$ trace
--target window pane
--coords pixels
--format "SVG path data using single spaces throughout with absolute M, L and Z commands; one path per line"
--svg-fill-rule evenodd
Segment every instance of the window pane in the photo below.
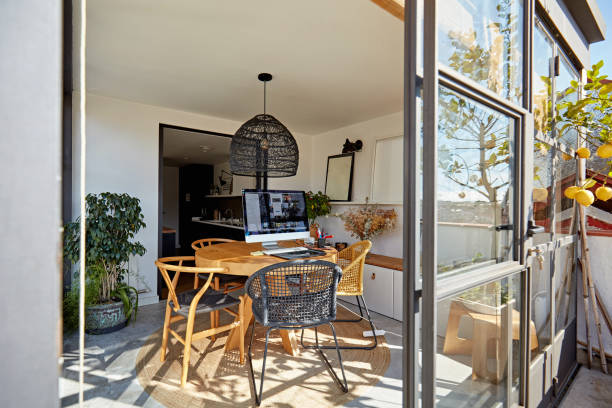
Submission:
M 541 264 L 538 259 L 534 257 L 531 262 L 532 268 L 531 309 L 531 325 L 534 327 L 529 330 L 535 330 L 536 337 L 531 339 L 531 347 L 532 357 L 536 356 L 540 352 L 551 343 L 550 324 L 550 302 L 551 290 L 550 286 L 551 260 L 551 252 L 542 253 Z
M 551 146 L 543 142 L 536 140 L 534 144 L 534 165 L 533 169 L 534 173 L 532 197 L 534 213 L 533 218 L 536 225 L 544 227 L 545 231 L 534 235 L 533 240 L 534 246 L 552 240 L 552 226 L 550 221 L 552 213 L 551 206 L 553 198 L 551 194 L 552 188 L 553 151 Z
M 438 302 L 437 322 L 438 346 L 436 378 L 437 388 L 438 407 L 480 407 L 511 406 L 516 400 L 516 390 L 518 386 L 520 349 L 520 326 L 521 314 L 520 273 L 510 277 L 468 290 L 456 297 Z M 513 397 L 514 401 L 506 401 L 508 372 L 508 362 L 511 362 Z
M 560 248 L 556 251 L 554 280 L 556 313 L 555 328 L 556 333 L 558 333 L 574 320 L 575 316 L 576 289 L 575 266 L 574 261 L 575 257 L 574 250 L 576 245 L 570 244 Z
M 494 263 L 512 259 L 513 187 L 513 152 L 515 123 L 514 119 L 440 86 L 439 94 L 438 181 L 437 189 L 438 211 L 438 272 L 443 273 L 468 269 L 477 264 Z M 495 226 L 502 226 L 506 228 L 496 232 Z
M 572 81 L 578 81 L 578 75 L 574 71 L 571 65 L 563 55 L 560 55 L 559 74 L 556 78 L 555 82 L 556 106 L 565 101 L 577 101 L 578 95 L 571 86 Z M 557 124 L 557 137 L 562 140 L 564 144 L 573 148 L 577 148 L 577 143 L 578 135 L 575 129 L 571 128 L 567 128 L 564 132 L 562 129 L 562 124 Z M 556 113 L 560 115 L 565 111 L 560 111 Z
M 534 71 L 533 80 L 533 93 L 535 129 L 536 133 L 541 132 L 547 136 L 551 136 L 551 126 L 550 121 L 552 116 L 551 113 L 552 104 L 551 100 L 552 96 L 552 84 L 551 63 L 553 56 L 553 43 L 538 23 L 536 24 L 534 32 L 534 46 L 533 67 Z
M 488 88 L 503 97 L 520 104 L 522 94 L 523 34 L 523 2 L 519 0 L 445 0 L 439 2 L 439 60 L 445 65 Z
M 554 200 L 555 222 L 555 238 L 559 238 L 571 234 L 573 223 L 577 222 L 576 218 L 575 201 L 566 197 L 563 192 L 568 187 L 576 184 L 577 161 L 570 156 L 559 151 L 556 152 L 557 159 L 555 162 L 555 183 L 556 187 Z

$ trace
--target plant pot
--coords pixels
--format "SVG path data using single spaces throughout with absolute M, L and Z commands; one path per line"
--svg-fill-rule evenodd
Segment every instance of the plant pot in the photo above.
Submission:
M 85 331 L 89 334 L 104 334 L 113 332 L 121 329 L 127 325 L 127 318 L 125 314 L 123 302 L 119 301 L 110 303 L 86 306 L 86 316 Z

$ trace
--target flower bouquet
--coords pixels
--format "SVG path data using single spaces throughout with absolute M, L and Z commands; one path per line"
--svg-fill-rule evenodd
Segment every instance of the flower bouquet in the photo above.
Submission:
M 394 209 L 386 210 L 378 208 L 376 205 L 370 205 L 367 200 L 365 206 L 357 208 L 352 208 L 341 214 L 338 215 L 344 222 L 345 229 L 354 237 L 360 240 L 370 240 L 375 237 L 395 228 L 397 218 L 397 214 Z

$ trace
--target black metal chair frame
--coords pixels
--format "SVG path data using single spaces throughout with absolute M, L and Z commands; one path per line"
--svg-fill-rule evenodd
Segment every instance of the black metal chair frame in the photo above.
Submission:
M 367 319 L 370 325 L 374 339 L 373 345 L 365 346 L 339 346 L 339 349 L 344 350 L 371 350 L 376 348 L 378 344 L 376 333 L 376 329 L 371 318 L 369 310 L 365 301 L 361 295 L 356 297 L 357 305 L 359 309 L 360 317 L 357 319 L 337 319 L 333 322 L 348 323 L 357 323 L 361 321 L 365 318 L 363 312 L 360 302 L 360 297 L 366 312 Z M 304 330 L 302 330 L 300 338 L 301 344 L 303 348 L 312 349 L 316 348 L 327 349 L 334 349 L 337 347 L 331 346 L 308 346 L 304 344 Z M 339 305 L 344 308 L 350 311 L 345 305 Z
M 252 323 L 250 340 L 247 355 L 256 402 L 259 407 L 262 400 L 266 361 L 268 348 L 269 335 L 272 330 L 289 330 L 315 328 L 316 346 L 308 347 L 316 349 L 329 371 L 333 379 L 343 392 L 348 392 L 348 387 L 345 372 L 334 326 L 332 322 L 335 318 L 336 312 L 336 289 L 342 273 L 341 268 L 334 263 L 318 260 L 297 260 L 271 265 L 261 269 L 250 277 L 246 283 L 247 293 L 253 300 L 253 310 L 254 318 Z M 317 273 L 317 270 L 309 270 L 314 267 L 326 268 L 332 272 L 331 287 L 324 290 L 331 290 L 329 299 L 322 299 L 325 303 L 329 302 L 329 311 L 327 316 L 322 316 L 309 321 L 269 320 L 268 306 L 268 298 L 273 299 L 282 304 L 282 298 L 287 298 L 287 303 L 293 298 L 305 295 L 303 291 L 305 287 L 303 277 L 311 273 Z M 267 327 L 259 391 L 256 383 L 252 359 L 252 345 L 254 337 L 255 325 L 256 320 L 262 325 Z M 333 335 L 343 380 L 342 382 L 323 351 L 323 347 L 319 347 L 318 334 L 318 327 L 327 323 L 331 328 Z M 292 291 L 290 295 L 271 296 L 268 292 L 268 278 L 273 271 L 291 268 L 296 270 L 276 277 L 283 276 L 281 289 Z M 261 293 L 258 297 L 253 288 L 257 279 L 259 281 Z M 299 274 L 299 282 L 290 280 L 295 279 Z M 299 286 L 299 293 L 293 293 Z M 261 301 L 257 301 L 260 297 Z

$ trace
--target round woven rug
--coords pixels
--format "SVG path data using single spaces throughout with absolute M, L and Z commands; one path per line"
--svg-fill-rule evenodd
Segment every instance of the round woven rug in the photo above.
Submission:
M 187 385 L 181 390 L 180 381 L 183 346 L 169 334 L 169 350 L 165 363 L 160 362 L 161 329 L 149 337 L 138 353 L 136 365 L 137 375 L 140 383 L 148 394 L 167 407 L 248 407 L 255 406 L 246 353 L 250 332 L 250 327 L 245 340 L 245 364 L 240 366 L 238 349 L 225 353 L 223 349 L 227 335 L 222 333 L 214 342 L 204 338 L 193 343 Z M 350 392 L 344 394 L 333 380 L 317 352 L 300 347 L 298 356 L 292 357 L 283 350 L 279 332 L 273 331 L 270 336 L 266 366 L 262 406 L 293 406 L 322 407 L 343 405 L 363 394 L 378 381 L 386 371 L 390 361 L 390 353 L 383 336 L 379 336 L 379 346 L 373 350 L 342 350 L 341 352 Z M 341 345 L 366 345 L 373 339 L 362 337 L 363 330 L 371 330 L 366 319 L 358 323 L 338 323 L 334 325 Z M 256 379 L 259 385 L 265 338 L 265 329 L 257 324 L 253 346 L 253 362 Z M 329 326 L 323 326 L 318 329 L 320 344 L 331 345 L 333 340 Z M 341 379 L 336 350 L 324 350 L 326 355 Z M 208 315 L 198 315 L 197 330 L 209 327 Z M 314 344 L 314 329 L 305 330 L 304 344 Z M 338 319 L 355 318 L 353 314 L 339 306 Z M 179 334 L 184 335 L 184 321 L 173 325 Z M 231 322 L 231 315 L 221 312 L 221 324 Z

